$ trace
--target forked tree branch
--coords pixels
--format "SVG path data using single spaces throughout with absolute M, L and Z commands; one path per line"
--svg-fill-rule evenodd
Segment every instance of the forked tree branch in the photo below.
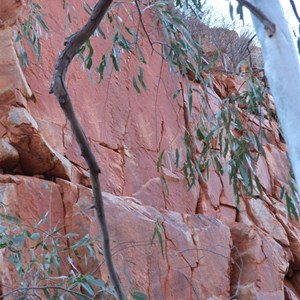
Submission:
M 101 188 L 98 176 L 100 172 L 100 169 L 94 155 L 91 150 L 88 140 L 79 122 L 72 105 L 70 97 L 66 88 L 65 81 L 67 71 L 70 64 L 75 55 L 78 53 L 83 44 L 87 41 L 97 28 L 113 0 L 99 0 L 95 6 L 88 20 L 84 26 L 67 41 L 65 48 L 60 55 L 56 63 L 53 77 L 50 89 L 50 93 L 54 93 L 70 124 L 73 132 L 81 150 L 81 154 L 87 163 L 90 170 L 90 176 L 94 199 L 97 217 L 102 235 L 103 248 L 104 256 L 109 276 L 112 284 L 116 292 L 117 299 L 121 300 L 125 299 L 121 284 L 113 263 L 110 245 L 110 239 L 105 214 Z
M 276 28 L 275 24 L 268 19 L 266 15 L 249 2 L 250 1 L 244 0 L 237 0 L 237 2 L 249 9 L 250 12 L 260 21 L 264 24 L 264 27 L 269 37 L 271 37 L 275 34 Z

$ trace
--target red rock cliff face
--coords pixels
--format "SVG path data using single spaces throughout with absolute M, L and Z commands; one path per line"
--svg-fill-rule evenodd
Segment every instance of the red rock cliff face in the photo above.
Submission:
M 184 128 L 188 128 L 190 122 L 195 122 L 202 106 L 194 103 L 192 120 L 188 120 L 185 113 L 185 93 L 173 100 L 172 96 L 177 89 L 186 86 L 180 74 L 170 74 L 167 65 L 163 66 L 160 80 L 160 57 L 152 53 L 146 39 L 144 40 L 145 58 L 149 63 L 143 67 L 148 89 L 140 95 L 135 92 L 130 79 L 137 73 L 137 60 L 132 55 L 123 53 L 121 73 L 112 71 L 100 85 L 91 82 L 88 72 L 82 72 L 79 62 L 74 62 L 68 76 L 68 87 L 78 115 L 102 170 L 101 179 L 113 247 L 114 257 L 118 270 L 126 269 L 127 275 L 119 271 L 123 284 L 130 291 L 139 290 L 147 294 L 150 299 L 227 299 L 234 295 L 239 299 L 300 299 L 299 279 L 300 261 L 300 225 L 287 221 L 284 203 L 279 200 L 279 184 L 288 182 L 288 165 L 285 146 L 280 140 L 278 126 L 275 121 L 264 120 L 263 125 L 268 134 L 270 142 L 264 145 L 266 160 L 261 156 L 257 163 L 257 173 L 263 186 L 263 198 L 243 198 L 237 209 L 232 188 L 226 175 L 220 177 L 212 167 L 207 184 L 197 184 L 188 192 L 183 173 L 165 165 L 163 170 L 170 193 L 166 194 L 156 167 L 157 158 L 164 149 L 168 156 L 170 148 L 180 147 Z M 39 1 L 46 14 L 45 21 L 49 28 L 49 38 L 42 40 L 41 60 L 37 63 L 27 47 L 32 62 L 30 68 L 22 70 L 18 57 L 19 45 L 15 43 L 16 31 L 14 24 L 18 14 L 27 4 L 14 0 L 1 1 L 0 60 L 0 104 L 1 108 L 0 131 L 0 166 L 2 170 L 0 177 L 0 200 L 7 205 L 9 213 L 23 220 L 27 225 L 32 226 L 47 212 L 50 220 L 49 227 L 63 226 L 65 233 L 77 233 L 82 237 L 87 234 L 98 235 L 98 229 L 93 210 L 89 210 L 92 200 L 87 167 L 81 156 L 69 126 L 54 96 L 49 95 L 49 88 L 56 59 L 63 47 L 65 34 L 64 23 L 66 16 L 60 0 Z M 213 89 L 209 89 L 208 98 L 211 112 L 217 111 L 225 97 L 241 88 L 243 82 L 237 77 L 215 75 L 213 79 Z M 14 273 L 3 251 L 1 258 L 0 282 L 2 293 L 9 291 L 8 286 L 15 286 Z M 164 229 L 164 259 L 159 245 L 149 246 L 156 220 L 160 220 Z M 109 41 L 95 40 L 95 51 L 100 57 L 109 47 Z M 79 15 L 74 26 L 78 29 L 87 17 L 79 4 L 75 4 Z M 254 131 L 260 123 L 258 117 L 253 116 L 246 121 Z M 94 266 L 77 262 L 82 272 L 88 272 Z

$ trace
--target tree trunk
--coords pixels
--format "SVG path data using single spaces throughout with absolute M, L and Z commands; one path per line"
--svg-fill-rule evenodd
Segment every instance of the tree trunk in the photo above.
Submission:
M 248 1 L 267 17 L 271 22 L 275 24 L 275 32 L 271 37 L 267 30 L 265 24 L 252 14 L 253 23 L 259 40 L 261 44 L 264 58 L 265 72 L 268 79 L 275 103 L 276 109 L 283 135 L 287 144 L 289 156 L 297 184 L 298 188 L 298 192 L 300 192 L 300 69 L 299 58 L 297 48 L 290 29 L 279 0 L 250 0 Z

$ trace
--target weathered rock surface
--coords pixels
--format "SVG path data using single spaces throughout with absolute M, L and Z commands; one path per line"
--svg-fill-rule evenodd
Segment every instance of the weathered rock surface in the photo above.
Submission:
M 191 190 L 187 190 L 182 170 L 174 167 L 171 149 L 182 147 L 181 138 L 185 131 L 197 123 L 202 107 L 200 102 L 194 101 L 191 119 L 186 118 L 186 81 L 178 74 L 170 74 L 167 64 L 160 67 L 161 58 L 153 52 L 145 39 L 145 59 L 151 62 L 144 66 L 144 75 L 148 88 L 141 96 L 135 91 L 129 78 L 135 76 L 138 69 L 138 62 L 130 53 L 122 56 L 122 73 L 112 72 L 100 85 L 92 84 L 88 72 L 83 72 L 78 62 L 72 64 L 68 77 L 68 88 L 81 122 L 103 172 L 101 178 L 104 189 L 105 202 L 115 261 L 118 269 L 127 271 L 119 273 L 123 283 L 130 291 L 139 290 L 147 294 L 150 299 L 227 299 L 231 296 L 241 299 L 300 299 L 300 225 L 286 219 L 285 203 L 280 200 L 280 186 L 288 183 L 288 164 L 285 145 L 280 137 L 279 127 L 275 120 L 269 120 L 267 112 L 264 118 L 254 115 L 244 121 L 250 130 L 257 133 L 261 125 L 270 141 L 262 144 L 266 157 L 260 156 L 254 168 L 263 188 L 262 195 L 244 196 L 237 206 L 228 175 L 220 176 L 213 165 L 209 171 L 209 179 L 205 183 L 199 180 Z M 83 160 L 70 128 L 54 96 L 49 94 L 49 87 L 57 54 L 63 49 L 65 11 L 61 9 L 61 0 L 40 1 L 47 14 L 45 20 L 50 30 L 48 40 L 42 39 L 41 58 L 38 64 L 27 46 L 27 50 L 32 63 L 23 73 L 17 54 L 19 46 L 15 44 L 15 29 L 11 27 L 24 2 L 4 0 L 0 18 L 6 24 L 0 28 L 0 169 L 0 201 L 7 205 L 6 213 L 19 218 L 31 228 L 46 214 L 49 222 L 42 225 L 41 230 L 63 226 L 63 233 L 78 233 L 78 240 L 88 234 L 95 236 L 99 234 L 94 212 L 90 208 L 92 201 L 87 165 Z M 207 94 L 209 116 L 218 112 L 225 97 L 244 91 L 246 83 L 237 76 L 215 74 Z M 0 290 L 3 294 L 16 284 L 14 271 L 7 261 L 7 252 L 1 252 Z M 157 219 L 161 222 L 163 229 L 163 256 L 158 239 L 151 245 L 151 240 Z M 94 262 L 75 261 L 82 272 L 89 272 L 94 266 Z M 96 44 L 94 51 L 101 53 L 111 45 L 108 39 Z M 87 15 L 81 15 L 81 4 L 77 3 L 73 7 L 80 13 L 74 31 L 82 24 Z M 156 164 L 163 149 L 165 153 L 160 174 Z M 171 97 L 180 87 L 183 91 L 175 100 Z M 103 265 L 97 275 L 105 277 L 106 272 Z M 168 193 L 161 179 L 162 174 L 168 185 Z M 198 83 L 192 83 L 202 92 Z
M 136 203 L 127 197 L 119 197 L 108 193 L 104 193 L 105 204 L 111 233 L 111 238 L 114 242 L 114 259 L 119 270 L 126 269 L 126 274 L 120 274 L 123 282 L 126 286 L 138 287 L 152 299 L 192 299 L 201 294 L 205 299 L 212 297 L 218 299 L 225 299 L 229 297 L 230 281 L 230 265 L 231 237 L 230 230 L 226 225 L 212 217 L 200 215 L 191 215 L 168 211 L 160 211 L 150 206 L 144 206 Z M 65 224 L 65 232 L 76 232 L 81 237 L 89 234 L 93 236 L 98 234 L 98 227 L 95 221 L 94 210 L 89 209 L 92 204 L 92 195 L 91 190 L 81 185 L 77 185 L 58 178 L 56 183 L 37 178 L 22 176 L 2 175 L 0 187 L 1 200 L 8 208 L 7 213 L 21 219 L 29 227 L 34 227 L 46 214 L 49 221 L 45 223 L 38 229 L 42 232 L 50 231 Z M 156 220 L 160 220 L 163 226 L 163 254 L 157 239 L 151 247 L 151 240 Z M 7 267 L 0 270 L 2 284 L 13 285 L 15 273 L 11 271 L 11 277 L 7 271 Z M 77 266 L 84 272 L 91 271 L 91 265 L 86 265 L 83 260 Z M 215 278 L 207 281 L 207 276 Z M 18 196 L 22 194 L 22 202 Z M 218 240 L 217 246 L 214 239 Z
M 23 0 L 3 0 L 1 1 L 0 20 L 0 28 L 10 26 L 15 24 L 17 18 L 20 14 L 25 5 L 25 1 Z
M 233 250 L 233 257 L 235 257 L 232 274 L 232 292 L 238 291 L 237 295 L 239 299 L 284 299 L 284 278 L 288 270 L 289 262 L 292 256 L 289 251 L 286 252 L 284 248 L 271 237 L 261 230 L 258 230 L 254 227 L 239 223 L 234 223 L 231 227 L 231 234 L 235 247 Z
M 1 168 L 5 170 L 11 170 L 17 166 L 19 159 L 19 154 L 18 152 L 13 146 L 3 139 L 0 139 L 0 168 Z

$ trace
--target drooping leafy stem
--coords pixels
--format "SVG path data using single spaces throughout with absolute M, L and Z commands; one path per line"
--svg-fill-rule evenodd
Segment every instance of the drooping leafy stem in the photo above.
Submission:
M 163 236 L 165 233 L 165 231 L 161 221 L 160 220 L 156 220 L 155 223 L 154 231 L 151 240 L 151 246 L 154 242 L 155 237 L 157 237 L 160 245 L 161 253 L 164 259 L 165 255 L 164 248 L 164 241 Z
M 255 84 L 248 84 L 254 77 L 246 78 L 250 91 L 224 100 L 217 114 L 209 114 L 207 108 L 207 90 L 212 84 L 210 76 L 205 79 L 202 73 L 208 73 L 210 66 L 203 58 L 201 45 L 192 38 L 185 24 L 181 13 L 170 2 L 169 6 L 165 6 L 158 2 L 150 5 L 149 9 L 154 13 L 158 21 L 156 27 L 148 30 L 141 18 L 142 27 L 152 48 L 169 64 L 169 69 L 174 72 L 180 71 L 187 85 L 187 95 L 184 106 L 186 107 L 188 124 L 183 139 L 186 156 L 182 167 L 189 189 L 193 186 L 198 179 L 205 181 L 210 167 L 214 165 L 217 171 L 221 174 L 227 171 L 234 189 L 235 194 L 238 202 L 241 189 L 251 196 L 255 190 L 262 192 L 260 183 L 253 166 L 259 156 L 264 154 L 261 139 L 245 128 L 241 119 L 241 113 L 257 113 L 264 97 L 265 91 L 254 90 Z M 136 32 L 132 29 L 125 26 L 127 32 L 124 34 L 124 23 L 118 19 L 116 32 L 113 36 L 113 48 L 110 56 L 115 70 L 119 72 L 121 60 L 119 55 L 121 49 L 132 54 L 138 49 L 137 53 L 141 53 L 139 46 L 139 25 Z M 203 113 L 199 118 L 196 128 L 188 128 L 192 113 L 195 91 L 202 100 Z M 102 80 L 104 71 L 108 66 L 107 56 L 103 55 L 101 63 L 97 69 Z M 137 77 L 142 87 L 146 89 L 141 66 Z M 133 77 L 132 83 L 137 92 L 142 92 L 135 77 Z M 162 36 L 162 40 L 152 40 L 155 32 Z M 163 151 L 158 162 L 158 170 L 163 164 Z M 195 138 L 202 144 L 202 148 L 194 145 Z M 202 86 L 204 93 L 203 95 L 197 87 L 197 83 Z M 129 33 L 134 38 L 131 42 L 125 35 Z M 162 52 L 157 52 L 156 45 L 162 46 Z M 176 149 L 177 167 L 180 150 Z M 109 19 L 111 23 L 114 17 L 112 12 Z M 178 7 L 186 7 L 182 3 L 178 2 Z M 162 174 L 163 184 L 168 185 Z M 144 11 L 139 9 L 140 19 Z M 195 9 L 194 5 L 185 9 Z M 238 107 L 243 105 L 248 107 L 243 109 Z M 258 148 L 258 152 L 253 150 Z
M 233 186 L 235 196 L 238 204 L 241 195 L 245 193 L 251 196 L 262 195 L 262 187 L 256 172 L 255 167 L 260 155 L 264 156 L 263 144 L 267 137 L 263 129 L 262 123 L 265 118 L 271 118 L 270 114 L 265 115 L 270 109 L 266 100 L 266 95 L 269 90 L 252 74 L 243 74 L 241 78 L 247 86 L 247 91 L 239 93 L 222 100 L 219 106 L 219 111 L 215 113 L 210 113 L 207 104 L 207 98 L 208 88 L 214 89 L 210 75 L 202 75 L 209 73 L 210 65 L 204 63 L 201 46 L 191 38 L 179 13 L 173 11 L 161 9 L 158 14 L 162 23 L 165 41 L 170 41 L 164 47 L 165 58 L 168 62 L 171 70 L 179 69 L 187 86 L 183 94 L 187 111 L 187 118 L 186 130 L 183 137 L 183 143 L 185 150 L 185 157 L 183 163 L 179 164 L 179 153 L 183 152 L 179 149 L 175 149 L 175 165 L 182 167 L 189 189 L 199 180 L 205 181 L 209 174 L 209 169 L 213 164 L 217 172 L 221 175 L 226 171 Z M 283 193 L 287 203 L 287 209 L 289 216 L 293 215 L 298 220 L 296 195 L 292 180 L 289 180 L 290 187 L 287 192 L 286 188 Z M 191 129 L 189 124 L 191 117 L 195 93 L 201 101 L 201 111 L 197 125 Z M 259 132 L 251 131 L 246 121 L 253 117 L 257 118 L 259 123 Z M 160 157 L 159 166 L 163 165 L 165 151 Z M 271 33 L 273 27 L 268 23 L 267 25 Z M 181 93 L 179 89 L 175 96 Z M 198 83 L 202 88 L 197 88 Z
M 46 24 L 43 19 L 45 15 L 42 11 L 41 6 L 37 3 L 29 0 L 29 13 L 26 19 L 20 21 L 19 28 L 20 30 L 17 36 L 16 40 L 17 42 L 23 39 L 27 40 L 37 59 L 37 62 L 40 58 L 41 46 L 40 39 L 42 35 L 42 31 L 44 30 L 47 38 L 48 28 Z M 20 52 L 21 58 L 23 63 L 28 66 L 29 62 L 27 54 L 23 46 L 20 46 Z
M 195 169 L 204 183 L 209 174 L 209 169 L 213 164 L 218 174 L 223 175 L 224 171 L 228 171 L 230 181 L 233 185 L 235 195 L 238 203 L 241 189 L 245 189 L 246 193 L 252 195 L 255 188 L 252 181 L 255 181 L 257 188 L 261 194 L 261 186 L 255 172 L 253 165 L 258 159 L 259 155 L 264 155 L 262 144 L 259 137 L 248 129 L 243 119 L 246 114 L 256 114 L 262 102 L 265 91 L 257 90 L 254 93 L 249 86 L 248 91 L 224 99 L 219 103 L 217 112 L 211 112 L 204 102 L 202 106 L 203 109 L 199 116 L 198 122 L 194 129 L 189 131 L 196 141 L 197 157 L 196 163 L 189 163 L 190 169 Z M 184 165 L 191 160 L 189 154 L 192 150 L 189 143 L 184 143 L 187 155 Z M 196 172 L 193 170 L 188 173 L 193 174 L 193 182 L 195 182 Z M 205 100 L 205 95 L 199 97 Z M 256 88 L 256 84 L 251 87 Z

